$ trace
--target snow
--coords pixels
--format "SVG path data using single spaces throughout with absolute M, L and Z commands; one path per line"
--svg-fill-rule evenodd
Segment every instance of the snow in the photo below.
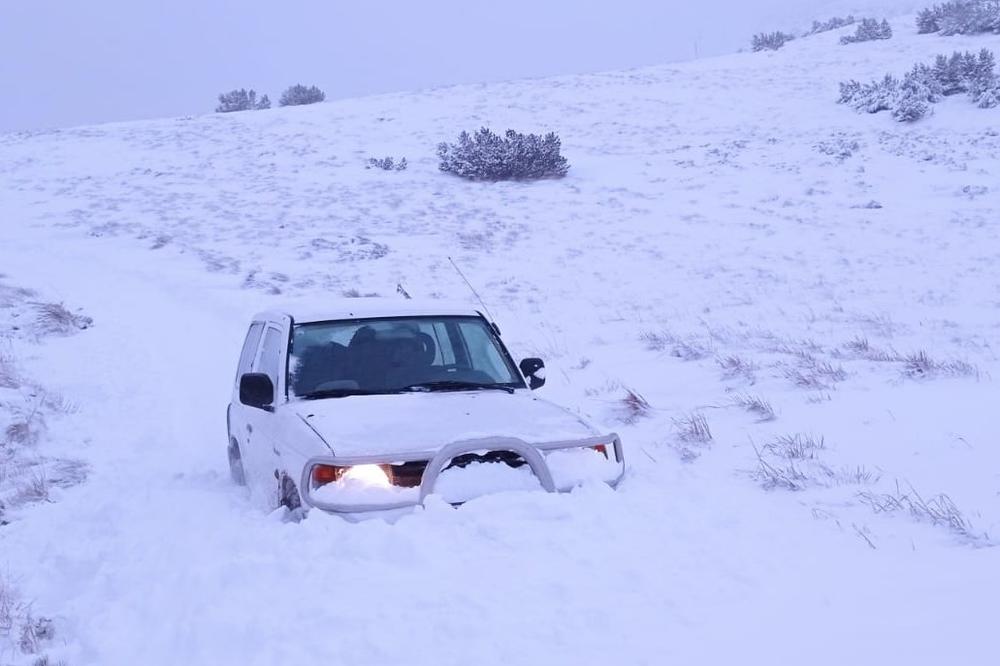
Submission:
M 365 505 L 395 505 L 408 503 L 415 504 L 419 501 L 420 491 L 418 487 L 412 488 L 406 488 L 391 486 L 387 484 L 374 483 L 367 479 L 359 478 L 346 478 L 327 484 L 311 491 L 311 496 L 326 503 L 350 506 Z
M 917 36 L 906 18 L 893 21 L 893 40 L 840 47 L 838 31 L 796 40 L 776 53 L 735 55 L 674 66 L 384 96 L 298 108 L 0 136 L 0 263 L 11 284 L 31 287 L 94 318 L 88 330 L 17 349 L 20 368 L 78 405 L 38 448 L 42 454 L 84 459 L 88 481 L 14 513 L 0 531 L 0 562 L 36 614 L 56 620 L 44 653 L 68 664 L 370 664 L 631 663 L 995 663 L 994 609 L 1000 589 L 1000 462 L 996 421 L 1000 287 L 1000 139 L 995 112 L 950 99 L 914 126 L 836 106 L 838 81 L 902 71 L 937 54 L 995 44 L 995 38 Z M 227 479 L 224 412 L 248 318 L 287 299 L 395 292 L 476 302 L 446 259 L 452 255 L 491 308 L 515 356 L 544 356 L 549 380 L 539 394 L 622 436 L 630 469 L 617 490 L 591 482 L 567 494 L 515 491 L 479 497 L 454 510 L 439 497 L 399 520 L 353 523 L 314 511 L 298 524 L 263 512 Z M 572 168 L 564 180 L 533 183 L 467 183 L 437 172 L 433 145 L 481 125 L 560 134 Z M 803 458 L 782 457 L 781 438 L 800 435 L 823 441 Z M 410 169 L 391 173 L 363 169 L 367 156 L 406 155 Z M 962 514 L 957 525 L 919 508 L 944 494 Z M 0 661 L 21 665 L 33 661 L 2 635 Z M 773 420 L 740 405 L 739 395 L 770 403 Z M 776 487 L 767 466 L 800 484 L 795 492 Z M 897 511 L 872 511 L 903 494 L 912 502 Z M 710 432 L 691 426 L 703 416 Z
M 512 468 L 502 463 L 472 463 L 464 467 L 452 467 L 441 472 L 434 489 L 435 494 L 446 502 L 455 503 L 467 502 L 488 493 L 500 493 L 514 491 L 541 491 L 542 487 L 538 480 L 527 466 Z
M 566 449 L 552 451 L 546 455 L 546 462 L 550 469 L 556 487 L 562 489 L 569 489 L 587 482 L 599 482 L 614 483 L 621 475 L 622 469 L 621 464 L 615 460 L 613 448 L 610 443 L 605 448 L 606 454 L 592 449 Z
M 392 317 L 399 316 L 479 316 L 478 310 L 463 303 L 450 303 L 439 300 L 404 300 L 396 298 L 330 298 L 322 293 L 298 302 L 285 302 L 270 311 L 275 315 L 290 315 L 296 323 L 310 323 L 342 319 Z M 266 319 L 270 313 L 259 313 L 257 318 Z
M 515 438 L 535 444 L 588 438 L 597 434 L 577 416 L 531 394 L 526 389 L 508 393 L 504 391 L 414 393 L 364 396 L 350 396 L 333 400 L 307 400 L 296 403 L 298 412 L 332 448 L 335 455 L 343 457 L 418 452 L 436 452 L 449 443 L 501 436 Z

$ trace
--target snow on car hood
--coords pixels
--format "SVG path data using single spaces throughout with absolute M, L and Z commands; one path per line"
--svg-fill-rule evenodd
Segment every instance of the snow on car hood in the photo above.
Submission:
M 368 455 L 414 451 L 434 451 L 452 442 L 495 436 L 517 438 L 529 443 L 566 440 L 589 437 L 600 434 L 584 421 L 561 407 L 535 397 L 529 391 L 519 390 L 512 394 L 500 391 L 467 391 L 358 396 L 304 401 L 293 407 L 331 447 L 337 456 Z

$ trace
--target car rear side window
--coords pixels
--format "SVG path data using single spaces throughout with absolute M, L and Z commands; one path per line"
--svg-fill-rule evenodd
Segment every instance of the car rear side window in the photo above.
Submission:
M 256 365 L 256 372 L 265 373 L 270 377 L 275 387 L 278 388 L 278 377 L 280 361 L 282 340 L 281 332 L 277 329 L 269 327 L 266 332 L 260 355 Z
M 250 372 L 251 368 L 263 330 L 263 323 L 253 323 L 249 329 L 241 352 L 238 369 L 238 377 Z

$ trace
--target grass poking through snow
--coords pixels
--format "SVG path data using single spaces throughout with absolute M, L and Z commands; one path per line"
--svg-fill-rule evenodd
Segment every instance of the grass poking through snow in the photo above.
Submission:
M 903 492 L 897 482 L 895 493 L 879 493 L 863 492 L 858 495 L 859 499 L 876 513 L 887 513 L 904 512 L 916 520 L 942 526 L 969 543 L 976 545 L 994 545 L 987 533 L 977 531 L 971 522 L 946 494 L 941 494 L 925 499 L 911 485 L 908 492 Z
M 625 395 L 620 401 L 621 411 L 620 420 L 626 424 L 633 424 L 642 418 L 648 416 L 652 408 L 648 401 L 639 392 L 627 387 L 625 389 Z
M 759 422 L 767 422 L 776 420 L 777 416 L 773 408 L 769 402 L 758 395 L 748 394 L 736 394 L 733 398 L 733 402 L 744 409 L 748 412 L 757 416 Z

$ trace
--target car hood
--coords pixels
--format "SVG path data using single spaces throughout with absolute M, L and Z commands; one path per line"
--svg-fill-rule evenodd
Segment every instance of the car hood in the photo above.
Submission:
M 292 407 L 326 442 L 337 456 L 372 455 L 418 451 L 435 451 L 452 442 L 496 436 L 517 438 L 529 443 L 559 441 L 590 437 L 600 433 L 579 417 L 524 390 L 511 393 L 490 391 L 427 392 L 386 395 L 351 396 L 298 402 Z

